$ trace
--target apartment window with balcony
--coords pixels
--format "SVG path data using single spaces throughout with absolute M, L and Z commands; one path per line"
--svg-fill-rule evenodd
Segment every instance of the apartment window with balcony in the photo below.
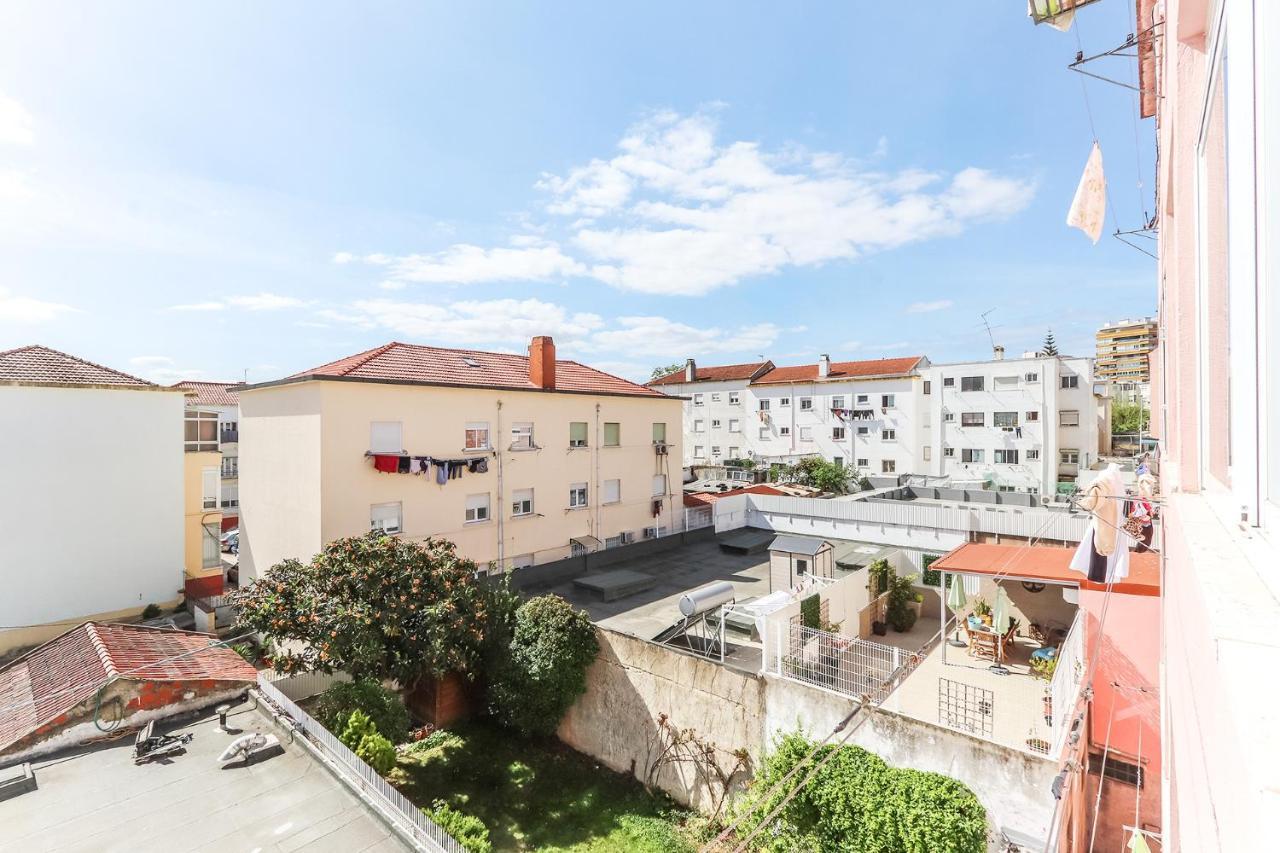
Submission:
M 1040 451 L 1037 449 L 1030 449 L 1026 451 L 1026 457 L 1027 461 L 1034 461 L 1039 460 L 1040 456 Z
M 770 411 L 771 401 L 767 399 L 762 399 L 758 401 L 759 411 Z
M 693 458 L 698 459 L 704 458 L 705 454 L 705 446 L 699 445 L 695 445 L 693 449 Z
M 791 401 L 789 397 L 781 397 L 778 401 L 780 407 L 788 407 L 791 405 Z
M 602 503 L 607 505 L 619 503 L 621 499 L 620 484 L 620 479 L 609 479 L 602 482 Z
M 238 456 L 233 456 L 229 457 L 224 457 L 221 461 L 221 476 L 224 478 L 233 478 L 238 477 Z
M 1063 410 L 1059 412 L 1059 426 L 1066 427 L 1070 427 L 1079 426 L 1079 414 L 1078 410 Z
M 896 473 L 896 460 L 882 460 L 881 467 L 882 473 Z
M 238 443 L 238 422 L 234 421 L 224 421 L 219 423 L 220 442 L 225 443 Z
M 832 441 L 841 441 L 845 439 L 846 433 L 846 429 L 843 427 L 832 427 Z
M 620 424 L 615 422 L 604 422 L 603 443 L 605 447 L 620 447 Z
M 997 464 L 1019 464 L 1019 451 L 1015 449 L 996 449 L 994 452 L 994 462 Z
M 739 392 L 729 392 L 728 397 L 728 404 L 733 405 L 739 405 L 740 401 L 740 397 Z
M 943 377 L 942 384 L 944 388 L 954 387 L 955 381 L 954 377 Z
M 219 447 L 217 414 L 213 413 L 193 411 L 186 411 L 184 421 L 184 446 L 186 451 L 191 452 L 217 451 Z
M 203 510 L 211 510 L 219 508 L 220 468 L 202 468 L 201 477 L 201 484 L 202 506 Z
M 961 458 L 963 463 L 983 463 L 985 459 L 985 451 L 980 449 L 963 448 Z
M 981 427 L 985 425 L 985 413 L 981 412 L 964 412 L 961 416 L 961 427 Z
M 533 423 L 529 422 L 516 422 L 512 424 L 511 433 L 512 440 L 510 449 L 516 451 L 530 450 L 535 449 L 533 434 Z
M 844 409 L 844 397 L 841 395 L 831 396 L 831 408 L 836 409 Z
M 572 448 L 583 448 L 588 446 L 588 422 L 570 422 L 570 429 L 569 446 Z
M 812 427 L 799 427 L 799 439 L 803 442 L 812 442 Z
M 1025 420 L 1028 422 L 1039 422 L 1039 411 L 1026 411 L 1025 414 Z
M 889 442 L 896 441 L 896 430 L 892 429 L 886 429 L 881 432 L 882 441 Z
M 693 406 L 702 406 L 704 403 L 704 395 L 701 393 L 695 393 L 693 396 Z
M 584 508 L 588 506 L 588 488 L 586 483 L 578 483 L 570 486 L 569 495 L 569 509 L 575 509 Z
M 780 426 L 779 429 L 779 435 L 783 437 L 788 437 L 791 433 L 790 426 Z
M 534 489 L 518 489 L 512 491 L 512 513 L 512 517 L 527 516 L 534 514 Z
M 996 427 L 1017 427 L 1019 424 L 1017 412 L 993 412 L 993 425 Z
M 488 493 L 470 495 L 466 497 L 464 517 L 465 524 L 487 522 L 490 516 L 490 497 Z
M 705 426 L 705 420 L 701 419 L 695 419 L 693 423 L 693 431 L 701 433 L 706 431 Z
M 885 394 L 881 396 L 881 408 L 895 408 L 896 399 L 894 394 Z
M 1079 376 L 1074 374 L 1068 374 L 1060 377 L 1062 389 L 1075 389 L 1079 387 Z
M 667 495 L 667 479 L 665 474 L 657 474 L 652 477 L 651 497 L 661 497 Z
M 813 399 L 809 397 L 799 398 L 799 407 L 801 411 L 811 411 L 813 407 Z
M 944 458 L 954 458 L 954 448 L 946 447 L 948 448 L 943 448 L 942 454 Z
M 1079 465 L 1079 451 L 1074 449 L 1064 449 L 1060 451 L 1060 464 L 1065 465 Z
M 729 432 L 734 433 L 741 433 L 741 423 L 739 419 L 729 419 Z
M 489 422 L 468 422 L 465 427 L 464 440 L 464 449 L 469 450 L 490 450 L 489 435 Z
M 711 428 L 717 430 L 721 428 L 722 423 L 720 419 L 712 419 L 711 424 Z
M 656 422 L 652 424 L 652 440 L 654 444 L 665 444 L 667 439 L 666 422 L 660 423 Z
M 373 504 L 370 507 L 370 530 L 387 534 L 396 534 L 402 532 L 402 504 L 398 502 Z
M 980 376 L 972 376 L 968 377 L 961 377 L 961 392 L 974 392 L 983 391 L 985 387 L 984 377 Z

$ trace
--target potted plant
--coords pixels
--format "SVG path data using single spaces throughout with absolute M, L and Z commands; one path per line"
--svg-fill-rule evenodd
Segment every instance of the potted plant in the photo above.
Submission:
M 972 612 L 976 616 L 986 625 L 990 626 L 992 623 L 992 610 L 990 605 L 983 598 L 979 597 L 975 601 Z
M 918 611 L 912 607 L 917 596 L 912 586 L 915 575 L 899 576 L 890 576 L 886 608 L 886 621 L 898 632 L 908 632 L 914 625 L 918 617 Z

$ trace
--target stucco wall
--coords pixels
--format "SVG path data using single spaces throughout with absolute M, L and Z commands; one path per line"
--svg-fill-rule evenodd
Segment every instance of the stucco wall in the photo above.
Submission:
M 5 543 L 0 568 L 5 587 L 0 599 L 0 625 L 25 625 L 76 618 L 97 613 L 139 609 L 149 603 L 174 602 L 183 583 L 183 461 L 182 442 L 183 394 L 168 391 L 0 386 L 0 469 L 5 487 L 0 490 L 0 535 Z M 12 645 L 12 638 L 0 631 L 0 648 Z
M 203 551 L 204 525 L 212 525 L 213 529 L 221 531 L 222 515 L 220 508 L 209 510 L 203 508 L 202 476 L 205 469 L 211 469 L 219 475 L 222 455 L 219 451 L 187 452 L 183 454 L 184 483 L 183 492 L 184 514 L 184 566 L 188 579 L 222 574 L 221 565 L 208 569 L 203 568 Z

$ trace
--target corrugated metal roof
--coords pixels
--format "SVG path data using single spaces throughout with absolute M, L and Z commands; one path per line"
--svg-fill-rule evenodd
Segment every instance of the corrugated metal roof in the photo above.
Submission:
M 832 544 L 825 540 L 787 534 L 783 534 L 775 537 L 768 550 L 809 555 L 816 555 L 823 547 Z

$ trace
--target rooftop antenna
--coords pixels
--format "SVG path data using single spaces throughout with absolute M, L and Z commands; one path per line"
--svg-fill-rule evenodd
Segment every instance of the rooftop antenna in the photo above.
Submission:
M 990 343 L 994 351 L 995 344 L 992 329 L 987 318 L 989 314 L 993 313 L 996 309 L 994 308 L 980 314 L 983 325 L 989 337 Z

